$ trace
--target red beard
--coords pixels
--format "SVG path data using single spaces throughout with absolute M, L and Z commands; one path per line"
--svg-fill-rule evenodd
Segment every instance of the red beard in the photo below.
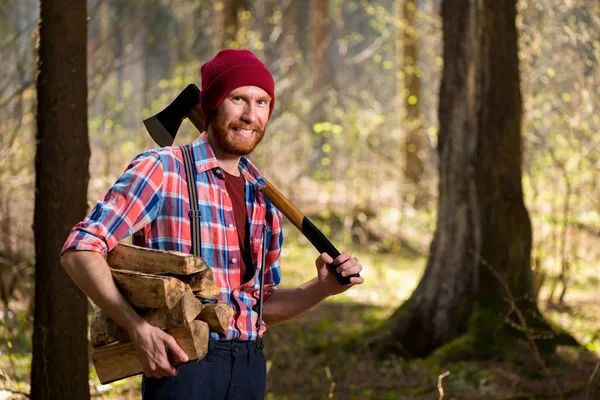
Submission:
M 240 156 L 245 156 L 251 153 L 264 137 L 265 131 L 257 124 L 245 124 L 239 121 L 233 121 L 228 124 L 219 124 L 216 120 L 213 126 L 214 136 L 221 150 L 229 154 Z M 234 138 L 230 137 L 230 132 L 235 130 L 236 128 L 247 130 L 251 129 L 255 131 L 249 137 L 241 137 L 237 135 Z

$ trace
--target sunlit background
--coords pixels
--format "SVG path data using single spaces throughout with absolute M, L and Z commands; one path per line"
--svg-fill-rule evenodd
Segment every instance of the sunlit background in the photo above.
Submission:
M 107 190 L 137 153 L 155 147 L 141 122 L 166 106 L 190 82 L 200 86 L 199 67 L 223 48 L 250 48 L 272 71 L 276 84 L 276 105 L 263 142 L 251 157 L 268 179 L 323 230 L 339 248 L 353 249 L 365 266 L 366 285 L 335 300 L 372 306 L 373 318 L 385 318 L 408 297 L 420 279 L 435 226 L 438 175 L 436 146 L 438 92 L 443 62 L 440 0 L 382 1 L 340 0 L 290 1 L 89 0 L 88 36 L 89 132 L 92 150 L 89 189 L 90 207 Z M 523 131 L 524 154 L 523 177 L 525 200 L 532 219 L 534 238 L 532 266 L 541 306 L 556 323 L 568 327 L 588 349 L 600 355 L 600 268 L 600 180 L 600 6 L 596 0 L 519 1 L 518 10 L 521 84 L 524 108 Z M 37 2 L 33 0 L 0 0 L 0 286 L 3 304 L 0 313 L 0 384 L 14 391 L 28 391 L 34 262 L 32 219 L 33 215 L 35 136 L 35 57 Z M 285 286 L 294 286 L 313 276 L 314 249 L 287 223 L 282 261 Z M 186 121 L 175 144 L 190 142 L 199 132 Z M 318 379 L 331 382 L 323 368 Z

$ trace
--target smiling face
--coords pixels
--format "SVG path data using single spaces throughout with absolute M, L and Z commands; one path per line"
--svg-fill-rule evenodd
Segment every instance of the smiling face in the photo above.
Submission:
M 250 154 L 262 139 L 264 135 L 267 122 L 269 118 L 271 98 L 265 90 L 255 86 L 244 86 L 235 89 L 228 94 L 218 107 L 208 129 L 209 141 L 217 158 L 226 157 L 237 157 Z

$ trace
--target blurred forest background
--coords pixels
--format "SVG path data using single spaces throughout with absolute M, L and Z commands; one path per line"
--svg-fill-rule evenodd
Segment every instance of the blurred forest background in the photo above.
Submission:
M 557 347 L 553 355 L 540 354 L 533 340 L 518 355 L 483 359 L 435 352 L 420 360 L 401 354 L 381 358 L 371 345 L 378 340 L 372 329 L 383 326 L 415 289 L 425 269 L 437 223 L 440 158 L 438 150 L 440 84 L 444 67 L 442 0 L 260 0 L 88 0 L 87 9 L 88 130 L 91 153 L 89 168 L 88 207 L 104 194 L 136 154 L 155 147 L 141 122 L 164 108 L 190 82 L 200 86 L 199 67 L 223 48 L 250 48 L 270 68 L 276 83 L 277 103 L 264 140 L 251 157 L 263 174 L 304 213 L 312 218 L 337 247 L 351 249 L 365 265 L 366 284 L 320 306 L 295 321 L 268 331 L 266 340 L 269 362 L 268 399 L 325 398 L 389 399 L 412 398 L 600 398 L 597 358 L 600 354 L 600 182 L 597 171 L 600 164 L 600 4 L 594 0 L 521 0 L 517 2 L 518 53 L 522 104 L 522 195 L 532 223 L 531 274 L 535 303 L 552 325 L 570 331 L 581 347 Z M 0 5 L 0 255 L 0 399 L 28 397 L 30 386 L 35 270 L 34 219 L 36 135 L 36 75 L 38 4 L 33 0 L 1 0 Z M 313 276 L 315 250 L 287 223 L 282 265 L 285 286 L 294 286 Z M 95 398 L 139 398 L 139 377 L 101 386 L 90 367 L 89 388 Z M 186 122 L 175 144 L 188 143 L 199 133 Z M 59 164 L 49 173 L 68 174 Z M 489 45 L 503 47 L 502 40 Z

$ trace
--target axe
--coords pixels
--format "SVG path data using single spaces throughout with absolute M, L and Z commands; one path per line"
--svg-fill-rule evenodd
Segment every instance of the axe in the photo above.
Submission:
M 200 91 L 195 84 L 190 84 L 178 95 L 176 99 L 163 110 L 154 116 L 144 120 L 144 124 L 154 141 L 161 147 L 172 145 L 183 119 L 188 118 L 201 133 L 204 129 L 203 118 L 199 103 Z M 286 217 L 312 244 L 320 253 L 325 252 L 335 259 L 341 254 L 319 229 L 266 179 L 266 186 L 263 191 L 269 199 Z M 359 276 L 359 274 L 345 277 L 336 272 L 336 278 L 341 285 L 349 285 L 351 276 Z M 330 268 L 336 268 L 332 264 Z

